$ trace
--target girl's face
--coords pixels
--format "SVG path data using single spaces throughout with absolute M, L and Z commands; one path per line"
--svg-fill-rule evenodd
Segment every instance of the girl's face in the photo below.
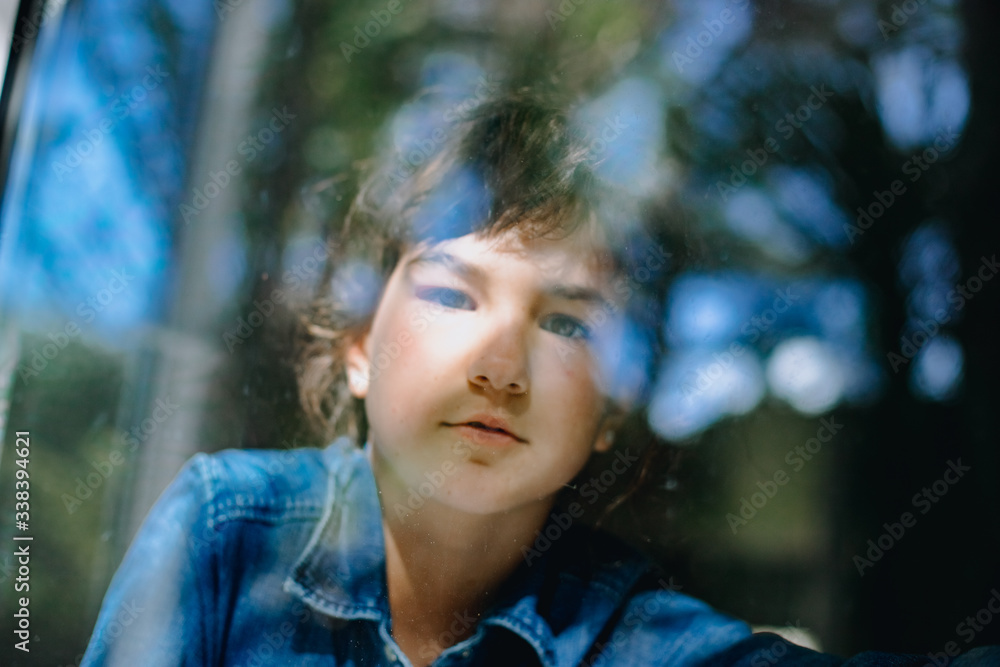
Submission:
M 524 239 L 514 230 L 492 240 L 473 234 L 431 245 L 421 244 L 405 253 L 389 278 L 369 331 L 348 351 L 349 382 L 354 395 L 365 400 L 374 463 L 380 486 L 395 484 L 413 510 L 428 502 L 439 502 L 465 512 L 483 514 L 513 510 L 532 503 L 547 502 L 578 473 L 594 450 L 605 451 L 611 444 L 609 404 L 600 388 L 596 350 L 599 341 L 613 337 L 614 324 L 594 325 L 595 321 L 614 323 L 616 310 L 609 272 L 599 269 L 597 246 L 585 227 L 561 239 Z

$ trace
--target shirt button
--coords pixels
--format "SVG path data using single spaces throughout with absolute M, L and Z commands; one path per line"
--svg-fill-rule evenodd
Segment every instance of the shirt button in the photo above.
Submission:
M 467 659 L 470 655 L 470 650 L 466 649 L 461 652 L 462 658 Z
M 390 662 L 397 662 L 397 656 L 395 651 L 390 645 L 386 644 L 384 647 L 384 651 L 387 658 Z

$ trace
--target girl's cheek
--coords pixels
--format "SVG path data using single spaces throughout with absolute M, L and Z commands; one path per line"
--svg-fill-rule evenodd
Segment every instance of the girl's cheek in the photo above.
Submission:
M 427 318 L 421 312 L 412 312 L 410 318 L 410 326 L 413 332 L 418 334 L 424 332 L 428 326 Z
M 395 324 L 397 331 L 397 337 L 408 340 L 410 346 L 415 347 L 419 346 L 428 339 L 432 339 L 440 335 L 442 323 L 448 318 L 444 307 L 438 304 L 418 299 L 410 296 L 405 303 L 400 304 Z
M 566 395 L 579 393 L 588 394 L 595 392 L 596 365 L 585 346 L 573 346 L 557 341 L 555 345 L 538 355 L 538 361 L 533 367 L 539 369 L 532 379 L 536 382 L 556 381 L 561 385 L 555 390 L 561 394 Z
M 547 351 L 547 356 L 564 372 L 579 375 L 594 366 L 594 359 L 589 344 L 584 339 L 566 339 L 558 338 L 554 342 Z

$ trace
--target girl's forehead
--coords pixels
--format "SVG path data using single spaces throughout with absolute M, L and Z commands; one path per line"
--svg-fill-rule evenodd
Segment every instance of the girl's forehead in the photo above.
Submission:
M 543 272 L 564 275 L 574 275 L 580 278 L 591 277 L 598 280 L 607 278 L 614 270 L 613 256 L 600 234 L 583 225 L 569 232 L 537 236 L 522 233 L 516 227 L 491 235 L 476 233 L 436 242 L 421 242 L 408 249 L 404 254 L 404 260 L 420 256 L 449 256 L 468 264 L 479 265 L 484 269 L 493 267 L 500 269 L 508 262 L 527 262 Z

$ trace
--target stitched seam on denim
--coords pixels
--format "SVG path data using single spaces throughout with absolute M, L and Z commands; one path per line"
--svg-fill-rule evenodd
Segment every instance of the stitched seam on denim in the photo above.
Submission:
M 215 506 L 214 499 L 216 491 L 215 479 L 218 475 L 213 475 L 209 470 L 209 466 L 214 466 L 214 460 L 206 454 L 200 452 L 192 459 L 197 468 L 202 482 L 204 495 L 201 500 L 206 514 L 205 529 L 209 531 L 215 531 Z M 218 635 L 214 628 L 210 629 L 208 625 L 215 616 L 210 605 L 205 599 L 204 593 L 207 586 L 201 585 L 196 588 L 198 592 L 198 598 L 202 611 L 202 618 L 207 620 L 202 626 L 202 644 L 207 661 L 218 649 L 211 640 Z M 206 559 L 210 563 L 217 558 L 217 545 L 214 539 L 209 546 L 212 558 Z M 201 577 L 201 568 L 198 568 L 196 576 Z M 199 557 L 199 563 L 207 561 Z
M 287 579 L 284 587 L 286 591 L 296 593 L 315 610 L 326 615 L 330 615 L 345 618 L 366 618 L 370 620 L 380 620 L 382 616 L 380 608 L 372 605 L 364 604 L 341 605 L 319 596 L 309 588 L 305 588 L 293 579 Z M 319 586 L 311 577 L 303 576 L 312 589 Z
M 485 624 L 481 622 L 477 626 L 474 634 L 467 638 L 445 649 L 442 652 L 439 657 L 449 657 L 459 655 L 465 651 L 471 651 L 482 642 L 485 632 Z
M 339 461 L 331 461 L 331 448 L 322 451 L 327 475 L 326 486 L 322 508 L 322 513 L 308 543 L 295 563 L 284 584 L 284 589 L 289 592 L 294 592 L 315 610 L 326 615 L 354 618 L 367 618 L 371 620 L 379 620 L 382 616 L 382 609 L 375 604 L 357 603 L 348 606 L 337 603 L 319 595 L 315 592 L 322 589 L 322 584 L 315 579 L 311 570 L 306 569 L 306 564 L 310 561 L 323 538 L 333 516 L 341 487 L 350 479 L 340 479 L 351 472 Z
M 215 462 L 211 457 L 204 453 L 199 453 L 193 457 L 192 462 L 197 466 L 203 485 L 204 497 L 202 500 L 207 512 L 207 528 L 211 530 L 215 528 L 215 521 L 216 509 L 214 500 L 216 491 L 214 482 L 217 476 L 209 468 L 215 466 Z
M 270 514 L 266 512 L 258 514 L 259 508 L 249 508 L 231 509 L 227 507 L 219 510 L 216 519 L 216 524 L 219 529 L 226 523 L 241 521 L 259 523 L 274 526 L 279 526 L 284 523 L 293 523 L 315 521 L 320 515 L 320 511 L 285 512 Z
M 267 495 L 248 494 L 235 488 L 226 488 L 220 484 L 223 476 L 219 458 L 199 452 L 193 459 L 197 464 L 206 492 L 205 502 L 208 512 L 208 527 L 214 529 L 220 524 L 233 519 L 244 518 L 250 514 L 260 512 L 257 520 L 278 523 L 283 519 L 298 520 L 306 518 L 315 518 L 323 513 L 322 499 L 317 502 L 290 500 L 286 497 L 274 497 Z M 233 505 L 237 505 L 240 509 L 232 511 Z

